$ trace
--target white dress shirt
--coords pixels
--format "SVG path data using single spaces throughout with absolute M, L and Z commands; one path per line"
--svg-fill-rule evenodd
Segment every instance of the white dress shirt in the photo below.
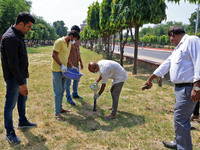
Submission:
M 152 73 L 163 78 L 166 73 L 170 72 L 170 78 L 171 82 L 176 84 L 181 83 L 193 83 L 199 80 L 200 80 L 200 39 L 196 36 L 190 36 L 186 34 L 186 35 L 183 36 L 180 42 L 175 49 L 171 55 Z
M 127 80 L 128 76 L 124 68 L 118 63 L 114 61 L 110 60 L 102 60 L 97 63 L 99 66 L 100 74 L 102 78 L 102 84 L 104 84 L 109 81 L 107 80 L 110 79 L 108 78 L 113 79 L 113 83 L 111 84 L 116 84 L 121 82 L 125 82 Z

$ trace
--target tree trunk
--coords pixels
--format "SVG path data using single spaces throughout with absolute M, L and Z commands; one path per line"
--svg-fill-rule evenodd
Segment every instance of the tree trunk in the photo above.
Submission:
M 134 58 L 133 70 L 132 74 L 137 74 L 137 63 L 138 51 L 138 47 L 139 35 L 138 37 L 139 33 L 139 24 L 136 23 L 135 26 L 135 43 Z
M 124 42 L 123 40 L 123 47 L 122 48 L 124 52 L 124 47 L 127 42 L 129 31 L 128 27 L 127 29 L 126 38 Z
M 107 39 L 108 41 L 107 45 L 108 43 L 107 48 L 108 46 L 107 51 L 107 59 L 111 58 L 110 57 L 110 37 L 109 35 Z
M 120 36 L 120 63 L 122 67 L 123 65 L 123 52 L 124 54 L 123 47 L 123 42 L 122 44 L 123 40 L 123 31 L 121 26 L 119 34 Z
M 113 47 L 111 51 L 110 58 L 112 60 L 113 53 L 115 49 L 115 41 L 116 35 L 114 34 L 112 45 L 113 43 L 112 47 L 113 45 Z

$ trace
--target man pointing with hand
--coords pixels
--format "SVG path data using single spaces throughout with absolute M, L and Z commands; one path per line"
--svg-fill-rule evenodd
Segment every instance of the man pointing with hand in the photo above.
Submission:
M 171 56 L 168 57 L 154 72 L 148 79 L 145 84 L 149 88 L 151 88 L 151 83 L 154 78 L 159 77 L 164 77 L 165 74 L 169 72 L 170 74 L 170 78 L 171 82 L 175 84 L 175 96 L 174 117 L 175 139 L 176 140 L 170 143 L 163 141 L 164 146 L 172 149 L 185 150 L 192 150 L 192 144 L 190 131 L 191 129 L 190 121 L 190 117 L 194 110 L 196 104 L 200 99 L 200 39 L 195 36 L 191 36 L 187 35 L 182 27 L 178 26 L 171 26 L 168 31 L 168 37 L 170 41 L 175 47 L 175 48 Z

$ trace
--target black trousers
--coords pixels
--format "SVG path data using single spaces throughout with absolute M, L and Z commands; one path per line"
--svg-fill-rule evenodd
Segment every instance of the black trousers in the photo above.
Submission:
M 193 113 L 193 115 L 198 116 L 199 116 L 199 101 L 198 101 L 195 107 L 195 109 Z

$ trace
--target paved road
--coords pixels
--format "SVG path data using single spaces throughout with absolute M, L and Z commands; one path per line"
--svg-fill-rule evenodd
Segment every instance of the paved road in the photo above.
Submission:
M 144 48 L 144 49 L 139 48 L 138 53 L 138 58 L 150 60 L 162 63 L 166 58 L 168 58 L 169 55 L 171 55 L 171 51 L 161 50 L 148 49 Z M 134 56 L 134 48 L 132 47 L 125 47 L 124 50 L 124 52 Z M 119 46 L 115 46 L 115 51 L 118 52 L 119 52 Z

